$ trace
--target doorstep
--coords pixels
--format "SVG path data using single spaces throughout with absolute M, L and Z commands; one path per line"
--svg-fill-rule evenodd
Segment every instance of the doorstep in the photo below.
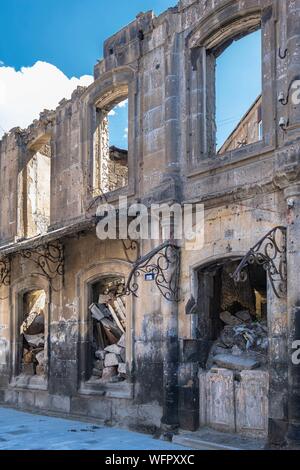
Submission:
M 176 444 L 194 449 L 203 450 L 227 450 L 231 451 L 250 450 L 264 450 L 267 442 L 263 439 L 256 439 L 234 434 L 219 432 L 209 428 L 202 428 L 195 432 L 191 433 L 184 431 L 179 431 L 179 435 L 174 435 L 172 442 Z

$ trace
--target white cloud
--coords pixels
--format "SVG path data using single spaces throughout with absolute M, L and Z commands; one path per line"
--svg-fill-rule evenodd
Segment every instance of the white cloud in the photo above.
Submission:
M 128 99 L 127 99 L 123 101 L 118 104 L 119 109 L 120 108 L 123 108 L 127 106 L 128 104 Z
M 38 118 L 40 112 L 46 109 L 55 109 L 59 102 L 64 98 L 69 99 L 73 91 L 79 86 L 89 86 L 93 81 L 93 77 L 88 75 L 83 76 L 79 79 L 74 77 L 70 79 L 54 65 L 44 62 L 38 61 L 31 67 L 23 67 L 20 71 L 16 71 L 13 67 L 0 66 L 0 139 L 4 132 L 18 126 L 22 128 L 27 127 L 34 119 Z
M 108 114 L 108 116 L 115 116 L 117 114 L 115 110 L 113 108 Z
M 127 126 L 124 130 L 124 134 L 123 137 L 126 141 L 128 138 L 128 128 Z

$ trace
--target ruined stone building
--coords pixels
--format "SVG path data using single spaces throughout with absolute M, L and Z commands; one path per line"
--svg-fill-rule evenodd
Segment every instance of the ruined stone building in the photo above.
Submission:
M 184 0 L 157 17 L 151 12 L 139 14 L 135 20 L 104 43 L 104 58 L 95 65 L 93 85 L 75 90 L 70 100 L 62 100 L 55 111 L 45 111 L 27 129 L 13 128 L 0 143 L 0 402 L 22 408 L 94 418 L 148 432 L 182 429 L 194 432 L 203 427 L 263 438 L 270 445 L 297 445 L 300 441 L 300 368 L 292 360 L 294 342 L 300 339 L 300 106 L 292 98 L 293 84 L 300 74 L 300 0 Z M 204 245 L 197 250 L 162 240 L 99 240 L 96 234 L 97 208 L 100 199 L 117 206 L 120 196 L 127 196 L 129 203 L 203 203 L 205 208 Z M 260 28 L 262 33 L 262 93 L 254 109 L 256 129 L 239 129 L 221 153 L 216 150 L 215 60 L 229 44 Z M 108 113 L 119 103 L 128 99 L 128 151 L 110 145 Z M 165 260 L 164 281 L 156 277 L 159 256 Z

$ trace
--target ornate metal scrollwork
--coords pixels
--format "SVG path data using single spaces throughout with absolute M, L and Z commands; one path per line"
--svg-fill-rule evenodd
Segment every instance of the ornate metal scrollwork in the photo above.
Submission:
M 127 295 L 132 294 L 137 297 L 138 285 L 137 278 L 144 274 L 152 274 L 157 287 L 165 299 L 169 301 L 179 301 L 179 287 L 180 265 L 180 248 L 170 241 L 166 241 L 146 255 L 138 259 L 134 265 L 127 282 L 125 289 Z
M 245 282 L 248 276 L 247 271 L 247 266 L 255 264 L 262 266 L 268 274 L 269 279 L 274 292 L 277 297 L 282 299 L 286 294 L 287 273 L 286 264 L 286 227 L 282 226 L 277 226 L 266 234 L 255 246 L 250 249 L 241 262 L 232 276 L 235 282 Z
M 5 256 L 0 258 L 0 287 L 5 286 L 7 286 L 6 287 L 10 285 L 10 261 L 9 257 Z
M 45 244 L 18 252 L 19 256 L 20 256 L 24 259 L 30 260 L 35 264 L 41 269 L 43 275 L 48 279 L 52 286 L 53 290 L 60 290 L 55 288 L 53 282 L 59 277 L 63 277 L 64 273 L 64 253 L 62 244 L 59 242 L 54 243 L 49 243 Z

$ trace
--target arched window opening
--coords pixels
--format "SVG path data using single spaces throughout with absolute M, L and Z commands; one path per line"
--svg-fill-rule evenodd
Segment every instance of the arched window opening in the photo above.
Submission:
M 33 154 L 29 161 L 23 174 L 23 214 L 20 215 L 23 216 L 24 235 L 27 239 L 47 232 L 50 222 L 50 195 L 51 173 L 51 147 L 50 138 L 42 142 L 32 150 Z
M 128 114 L 128 88 L 120 90 L 116 97 L 112 97 L 108 103 L 101 101 L 95 106 L 95 119 L 96 123 L 93 140 L 94 163 L 93 174 L 93 185 L 95 195 L 114 191 L 128 186 L 128 129 L 129 125 Z
M 215 89 L 216 95 L 215 103 L 216 109 L 216 148 L 219 155 L 263 140 L 262 112 L 262 39 L 261 29 L 260 29 L 234 41 L 229 41 L 229 46 L 213 52 L 216 71 Z

